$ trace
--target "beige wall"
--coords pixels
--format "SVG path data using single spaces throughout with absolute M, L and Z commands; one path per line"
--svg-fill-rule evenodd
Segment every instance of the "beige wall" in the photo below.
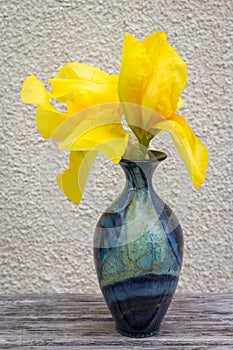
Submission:
M 1 118 L 2 141 L 1 146 L 1 190 L 0 293 L 27 292 L 99 292 L 93 264 L 91 242 L 95 224 L 101 212 L 115 197 L 125 182 L 121 171 L 101 158 L 95 167 L 87 187 L 82 205 L 78 208 L 68 202 L 59 192 L 55 184 L 55 175 L 65 164 L 65 158 L 52 143 L 44 142 L 35 128 L 34 120 L 35 108 L 23 105 L 20 99 L 20 89 L 23 81 L 28 74 L 35 74 L 44 81 L 55 74 L 59 67 L 69 61 L 79 61 L 98 66 L 110 73 L 117 73 L 119 69 L 123 34 L 128 32 L 141 39 L 154 31 L 164 31 L 168 33 L 170 42 L 189 64 L 189 79 L 184 97 L 186 104 L 182 112 L 196 133 L 208 147 L 210 158 L 206 184 L 198 191 L 194 191 L 170 141 L 160 141 L 161 147 L 169 153 L 169 158 L 155 176 L 164 186 L 157 186 L 161 195 L 176 211 L 182 224 L 185 236 L 185 253 L 183 271 L 179 286 L 180 291 L 233 291 L 232 260 L 232 119 L 232 9 L 230 0 L 178 0 L 166 1 L 141 0 L 133 1 L 101 0 L 95 1 L 75 0 L 2 0 L 1 5 L 3 28 L 1 42 L 2 53 L 1 76 L 3 100 Z

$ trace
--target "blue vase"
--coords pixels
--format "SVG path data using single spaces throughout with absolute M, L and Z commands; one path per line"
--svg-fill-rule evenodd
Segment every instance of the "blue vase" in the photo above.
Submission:
M 114 318 L 117 331 L 125 336 L 136 337 L 144 337 L 151 336 L 159 331 L 161 322 L 169 306 L 176 288 L 181 268 L 183 253 L 183 236 L 181 226 L 172 211 L 159 197 L 155 192 L 152 185 L 152 176 L 155 169 L 160 162 L 167 157 L 163 152 L 151 151 L 149 160 L 142 160 L 136 161 L 122 160 L 120 164 L 126 175 L 126 184 L 124 190 L 99 219 L 94 236 L 94 260 L 100 287 L 109 309 Z

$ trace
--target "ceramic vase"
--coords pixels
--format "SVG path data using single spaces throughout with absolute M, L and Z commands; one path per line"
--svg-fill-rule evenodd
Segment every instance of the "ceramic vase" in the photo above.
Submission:
M 100 287 L 108 307 L 115 321 L 116 330 L 123 335 L 133 337 L 144 337 L 151 336 L 158 332 L 162 321 L 169 307 L 177 285 L 181 268 L 183 253 L 183 236 L 181 226 L 172 211 L 155 192 L 152 183 L 152 177 L 157 166 L 167 157 L 163 152 L 151 151 L 149 160 L 121 160 L 120 165 L 125 173 L 126 179 L 125 187 L 120 195 L 107 209 L 99 219 L 94 236 L 94 261 Z

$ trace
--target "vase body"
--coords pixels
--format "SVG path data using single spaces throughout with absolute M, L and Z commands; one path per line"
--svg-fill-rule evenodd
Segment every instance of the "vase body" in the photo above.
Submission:
M 120 164 L 126 174 L 126 184 L 122 193 L 103 214 L 100 218 L 95 231 L 94 242 L 94 261 L 101 291 L 114 318 L 117 331 L 124 335 L 134 337 L 143 337 L 150 336 L 158 332 L 162 320 L 168 308 L 177 285 L 182 263 L 183 249 L 183 236 L 181 228 L 177 219 L 170 209 L 159 197 L 154 190 L 152 184 L 152 175 L 158 164 L 167 156 L 163 153 L 154 151 L 152 160 L 134 161 L 122 160 Z

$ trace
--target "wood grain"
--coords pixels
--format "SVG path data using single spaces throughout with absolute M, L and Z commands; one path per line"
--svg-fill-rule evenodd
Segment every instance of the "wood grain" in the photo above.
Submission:
M 113 320 L 101 296 L 65 294 L 58 294 L 54 295 L 0 295 L 0 349 L 39 349 L 57 350 L 66 349 L 70 350 L 105 349 L 128 349 L 193 350 L 208 350 L 229 350 L 233 349 L 233 294 L 208 294 L 176 295 L 163 322 L 161 330 L 158 334 L 150 338 L 139 339 L 123 337 L 115 331 Z

